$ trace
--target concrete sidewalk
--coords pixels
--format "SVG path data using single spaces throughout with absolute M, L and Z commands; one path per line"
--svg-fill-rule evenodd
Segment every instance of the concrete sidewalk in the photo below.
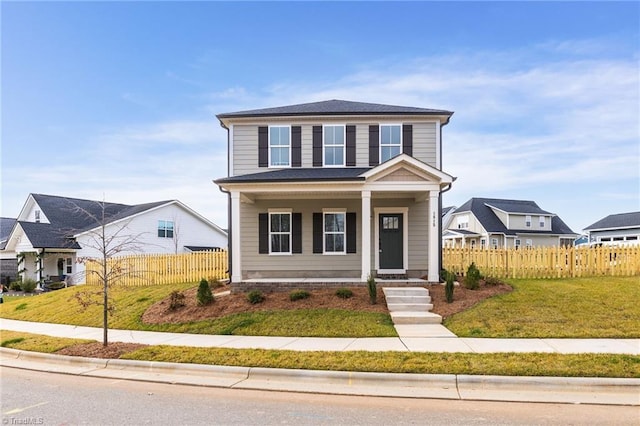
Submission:
M 202 347 L 272 349 L 302 351 L 391 351 L 436 352 L 489 353 L 522 352 L 539 352 L 568 354 L 591 353 L 602 353 L 640 355 L 640 339 L 553 339 L 541 338 L 515 339 L 457 338 L 441 325 L 422 325 L 411 328 L 399 328 L 400 337 L 380 338 L 336 338 L 237 336 L 172 333 L 109 329 L 109 341 L 158 345 Z M 0 329 L 25 332 L 53 336 L 95 340 L 101 342 L 103 330 L 99 328 L 0 319 Z
M 539 377 L 476 376 L 447 374 L 416 374 L 302 370 L 220 366 L 86 358 L 47 354 L 0 348 L 0 366 L 48 372 L 116 379 L 227 388 L 352 395 L 520 402 L 570 403 L 620 405 L 640 405 L 640 379 Z M 322 338 L 223 336 L 120 330 L 109 330 L 109 340 L 154 345 L 175 345 L 196 347 L 255 348 L 306 351 L 353 351 L 484 352 L 531 352 L 640 354 L 640 339 L 483 339 L 451 337 L 440 328 L 428 330 L 407 328 L 400 333 L 405 337 L 391 338 Z M 26 332 L 61 337 L 102 340 L 102 328 L 96 328 L 0 319 L 0 329 Z M 426 335 L 445 335 L 445 337 L 408 337 Z

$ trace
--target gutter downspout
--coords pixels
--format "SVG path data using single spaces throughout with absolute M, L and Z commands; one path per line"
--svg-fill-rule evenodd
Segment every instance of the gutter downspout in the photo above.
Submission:
M 440 234 L 438 237 L 438 274 L 440 275 L 443 266 L 442 245 L 442 231 L 443 233 L 442 224 L 442 194 L 450 190 L 453 184 L 449 184 L 445 189 L 439 192 L 438 200 L 438 204 L 439 218 L 438 217 Z M 440 171 L 442 171 L 443 167 L 442 155 L 443 151 L 442 136 L 442 128 L 448 124 L 450 120 L 451 116 L 449 116 L 446 122 L 440 125 L 439 129 L 440 135 Z
M 229 276 L 229 281 L 231 284 L 231 274 L 233 261 L 232 254 L 232 240 L 233 242 L 232 233 L 232 223 L 231 200 L 231 196 L 230 192 L 224 189 L 218 185 L 218 189 L 223 193 L 227 194 L 227 207 L 228 223 L 227 227 L 228 243 L 227 256 L 228 254 L 228 267 L 226 272 Z M 221 120 L 220 123 L 221 127 L 227 131 L 227 177 L 230 177 L 230 139 L 229 128 L 225 126 Z

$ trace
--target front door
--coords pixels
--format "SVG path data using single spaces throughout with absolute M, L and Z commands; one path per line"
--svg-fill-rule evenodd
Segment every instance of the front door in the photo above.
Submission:
M 399 213 L 381 213 L 379 216 L 379 263 L 380 269 L 398 270 L 403 269 L 403 214 Z

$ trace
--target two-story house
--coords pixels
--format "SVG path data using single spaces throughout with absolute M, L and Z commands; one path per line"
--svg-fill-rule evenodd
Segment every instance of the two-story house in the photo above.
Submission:
M 453 212 L 448 228 L 443 233 L 444 245 L 449 247 L 496 248 L 512 248 L 540 246 L 571 246 L 577 235 L 555 214 L 541 209 L 534 201 L 481 198 L 472 198 Z
M 229 211 L 231 280 L 235 284 L 261 281 L 267 289 L 288 280 L 302 283 L 305 279 L 337 285 L 348 280 L 363 282 L 370 276 L 385 278 L 425 278 L 431 282 L 439 281 L 441 192 L 451 186 L 455 178 L 442 171 L 442 127 L 448 123 L 452 112 L 442 110 L 332 100 L 312 103 L 219 114 L 217 118 L 228 133 L 228 176 L 214 181 L 231 198 Z

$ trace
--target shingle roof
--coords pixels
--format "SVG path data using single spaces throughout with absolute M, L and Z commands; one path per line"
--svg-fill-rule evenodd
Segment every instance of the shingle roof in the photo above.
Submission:
M 37 223 L 33 222 L 19 221 L 18 223 L 31 243 L 32 247 L 37 248 L 80 249 L 81 247 L 70 235 L 54 225 L 45 223 Z
M 251 117 L 311 115 L 370 115 L 375 114 L 396 115 L 404 115 L 409 114 L 416 115 L 445 115 L 450 116 L 454 112 L 443 110 L 422 108 L 368 103 L 339 100 L 333 100 L 300 104 L 268 108 L 248 110 L 218 114 L 217 119 L 240 117 Z
M 619 228 L 623 228 L 640 227 L 640 211 L 638 212 L 634 212 L 615 214 L 610 215 L 590 225 L 583 229 L 588 230 L 604 229 Z
M 500 220 L 489 206 L 491 205 L 505 211 L 512 213 L 528 214 L 529 213 L 538 214 L 538 213 L 551 215 L 553 214 L 540 209 L 535 202 L 522 200 L 511 200 L 480 198 L 472 198 L 456 209 L 455 214 L 467 211 L 473 213 L 486 231 L 490 233 L 502 233 L 506 235 L 526 234 L 576 234 L 557 216 L 552 216 L 551 221 L 551 231 L 521 230 L 509 230 Z M 502 208 L 498 207 L 499 204 Z
M 8 237 L 14 226 L 16 222 L 16 218 L 10 218 L 0 217 L 0 251 L 6 247 Z
M 216 179 L 215 183 L 248 183 L 271 182 L 293 182 L 316 181 L 343 181 L 347 180 L 358 181 L 365 179 L 360 175 L 371 169 L 369 168 L 351 167 L 346 168 L 289 168 L 270 171 Z

